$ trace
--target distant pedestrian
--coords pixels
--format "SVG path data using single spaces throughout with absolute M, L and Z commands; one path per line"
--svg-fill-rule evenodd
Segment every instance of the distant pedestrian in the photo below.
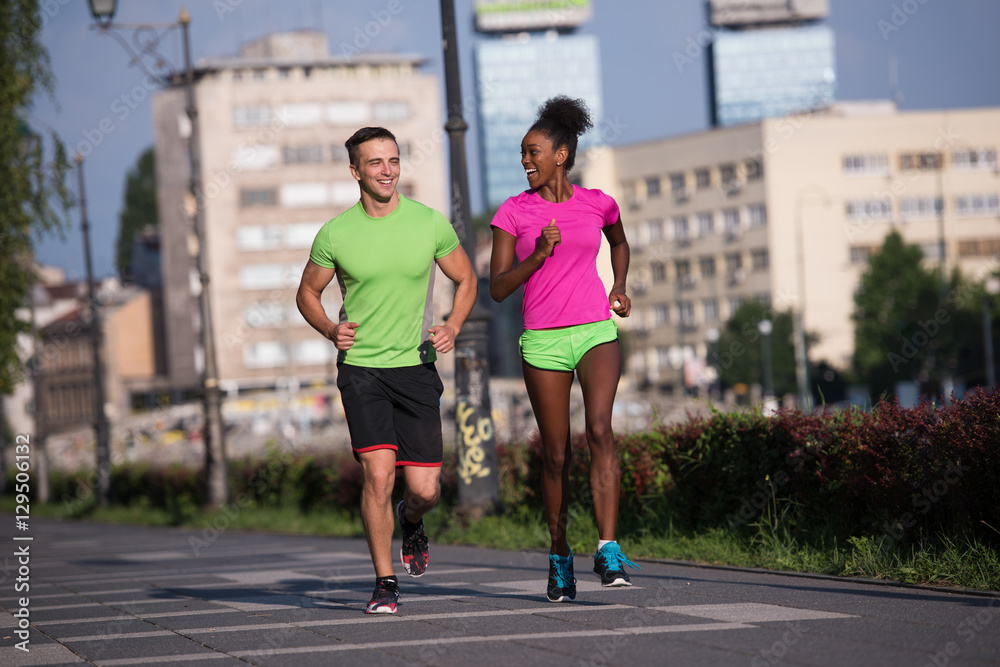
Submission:
M 604 586 L 631 586 L 623 565 L 640 569 L 623 555 L 615 539 L 621 475 L 611 424 L 612 409 L 621 373 L 622 358 L 616 323 L 611 319 L 611 311 L 624 318 L 630 314 L 630 302 L 625 290 L 630 253 L 617 203 L 602 191 L 571 185 L 567 175 L 574 163 L 579 136 L 593 125 L 584 102 L 560 96 L 548 100 L 522 141 L 520 155 L 530 189 L 504 201 L 492 220 L 493 242 L 490 272 L 490 294 L 498 303 L 524 285 L 523 306 L 524 332 L 520 340 L 525 383 L 538 426 L 543 448 L 542 488 L 546 519 L 551 537 L 547 597 L 554 602 L 576 599 L 576 585 L 572 555 L 566 537 L 569 489 L 568 474 L 571 455 L 569 399 L 575 371 L 583 391 L 587 440 L 591 456 L 590 483 L 599 535 L 594 568 Z M 609 243 L 614 282 L 607 296 L 596 269 L 602 231 Z
M 325 224 L 316 236 L 297 294 L 297 306 L 307 321 L 338 349 L 338 384 L 350 433 L 354 455 L 363 468 L 361 514 L 376 577 L 375 589 L 365 613 L 396 613 L 400 594 L 390 549 L 395 521 L 401 525 L 403 540 L 400 557 L 404 570 L 413 578 L 424 574 L 430 555 L 421 517 L 435 505 L 440 495 L 440 470 L 444 458 L 439 405 L 443 387 L 434 364 L 437 353 L 448 353 L 474 304 L 477 292 L 476 276 L 452 226 L 442 214 L 400 194 L 396 188 L 401 171 L 396 137 L 384 127 L 362 127 L 346 142 L 351 173 L 360 185 L 360 202 Z M 456 286 L 450 317 L 442 324 L 434 324 L 431 301 L 435 263 Z M 336 276 L 344 302 L 337 323 L 329 319 L 321 302 L 322 292 Z M 392 512 L 391 499 L 397 468 L 401 468 L 407 485 L 402 500 Z

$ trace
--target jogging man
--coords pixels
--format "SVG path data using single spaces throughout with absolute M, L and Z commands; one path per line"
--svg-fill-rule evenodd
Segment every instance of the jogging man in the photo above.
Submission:
M 421 517 L 437 504 L 443 452 L 439 402 L 443 387 L 434 364 L 436 354 L 452 351 L 454 342 L 477 298 L 476 274 L 451 225 L 442 214 L 400 194 L 396 189 L 400 173 L 399 151 L 394 135 L 384 127 L 362 127 L 346 142 L 352 174 L 360 186 L 360 202 L 324 225 L 316 237 L 296 295 L 297 305 L 304 318 L 338 349 L 338 383 L 351 437 L 353 452 L 363 469 L 362 520 L 376 576 L 375 590 L 365 613 L 396 613 L 400 593 L 390 550 L 395 521 L 401 524 L 403 539 L 400 557 L 404 570 L 412 577 L 422 576 L 428 564 L 428 547 Z M 435 263 L 456 286 L 451 314 L 443 324 L 434 324 L 432 310 Z M 337 323 L 329 319 L 321 303 L 321 293 L 336 276 L 344 301 Z M 397 468 L 402 468 L 406 489 L 394 513 L 390 502 Z

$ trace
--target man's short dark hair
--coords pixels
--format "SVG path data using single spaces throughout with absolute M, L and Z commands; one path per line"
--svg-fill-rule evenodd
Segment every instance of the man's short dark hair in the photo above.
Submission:
M 356 167 L 360 166 L 357 162 L 359 155 L 359 146 L 368 141 L 376 139 L 387 139 L 397 143 L 398 150 L 398 143 L 393 133 L 382 127 L 366 127 L 358 130 L 344 143 L 348 153 L 350 164 Z

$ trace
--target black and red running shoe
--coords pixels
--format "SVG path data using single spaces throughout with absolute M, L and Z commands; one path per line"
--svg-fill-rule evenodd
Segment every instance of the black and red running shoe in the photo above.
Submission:
M 402 545 L 400 551 L 401 564 L 408 575 L 412 577 L 421 577 L 426 570 L 429 560 L 428 539 L 425 533 L 422 518 L 415 528 L 407 529 L 408 521 L 406 520 L 404 502 L 400 501 L 396 508 L 397 518 L 402 530 Z
M 397 608 L 400 595 L 398 585 L 392 578 L 388 580 L 377 580 L 372 597 L 365 610 L 365 614 L 393 614 L 397 613 Z

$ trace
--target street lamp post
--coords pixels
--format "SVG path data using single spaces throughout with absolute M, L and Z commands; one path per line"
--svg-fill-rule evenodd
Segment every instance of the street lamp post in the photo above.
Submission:
M 179 79 L 183 82 L 185 93 L 185 110 L 190 122 L 190 133 L 188 143 L 189 171 L 189 189 L 194 201 L 193 229 L 197 244 L 196 259 L 200 285 L 199 303 L 201 320 L 200 336 L 204 357 L 204 367 L 202 373 L 202 394 L 204 417 L 205 464 L 208 504 L 213 507 L 220 507 L 228 501 L 229 494 L 224 433 L 211 303 L 207 242 L 204 217 L 204 208 L 201 172 L 200 131 L 194 87 L 194 73 L 191 58 L 189 32 L 190 14 L 183 8 L 177 23 L 167 24 L 167 28 L 180 27 L 183 39 L 184 69 L 183 78 L 174 73 L 167 81 L 168 85 L 175 85 Z M 109 32 L 114 28 L 146 30 L 157 26 L 151 25 L 130 26 L 111 23 L 117 4 L 116 0 L 89 0 L 92 14 L 103 32 Z M 158 38 L 144 47 L 147 51 L 157 42 Z
M 774 394 L 771 334 L 774 326 L 770 320 L 764 319 L 758 323 L 758 328 L 762 336 L 762 357 L 763 379 L 763 400 L 764 412 L 767 414 L 772 414 L 776 407 L 776 399 Z
M 489 369 L 487 352 L 489 312 L 479 304 L 478 300 L 456 340 L 455 352 L 456 436 L 457 443 L 459 488 L 459 512 L 470 517 L 478 517 L 499 510 L 499 497 L 497 461 L 489 391 Z M 445 128 L 449 136 L 451 185 L 451 219 L 464 249 L 475 267 L 475 236 L 472 227 L 464 139 L 467 125 L 463 118 L 458 56 L 457 33 L 453 0 L 440 0 L 448 118 Z
M 797 269 L 797 281 L 798 303 L 794 315 L 794 341 L 799 409 L 810 413 L 812 408 L 812 393 L 809 383 L 808 354 L 804 320 L 804 309 L 806 301 L 805 284 L 805 264 L 804 223 L 802 211 L 805 200 L 811 195 L 819 197 L 819 202 L 825 207 L 829 206 L 830 201 L 826 192 L 817 186 L 806 186 L 795 199 L 796 215 Z
M 1000 291 L 1000 278 L 994 275 L 987 279 L 984 286 L 984 293 L 982 303 L 986 382 L 986 386 L 992 390 L 996 385 L 996 380 L 990 302 Z
M 80 210 L 81 226 L 84 247 L 86 276 L 88 293 L 89 311 L 91 322 L 91 339 L 94 370 L 95 396 L 94 400 L 96 447 L 96 486 L 97 500 L 100 506 L 107 506 L 110 501 L 110 477 L 111 469 L 109 438 L 109 427 L 105 409 L 105 396 L 103 379 L 102 342 L 102 330 L 94 288 L 89 231 L 90 224 L 87 214 L 82 155 L 78 153 L 75 158 L 78 174 L 78 202 Z
M 714 372 L 713 378 L 709 386 L 709 399 L 711 400 L 716 388 L 720 381 L 718 369 L 715 363 L 718 356 L 717 348 L 720 337 L 720 332 L 718 328 L 713 327 L 706 330 L 706 336 L 708 343 L 708 354 L 710 365 Z

